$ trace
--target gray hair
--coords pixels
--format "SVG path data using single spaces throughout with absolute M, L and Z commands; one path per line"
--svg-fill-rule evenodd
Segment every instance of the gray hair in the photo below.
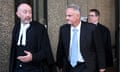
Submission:
M 76 11 L 80 13 L 80 7 L 78 5 L 74 4 L 70 4 L 66 7 L 68 8 L 72 8 Z

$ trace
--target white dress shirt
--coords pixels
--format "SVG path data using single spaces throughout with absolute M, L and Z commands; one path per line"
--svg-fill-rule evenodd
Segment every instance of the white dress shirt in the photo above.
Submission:
M 77 27 L 73 27 L 73 26 L 71 26 L 71 30 L 70 31 L 71 33 L 70 33 L 71 35 L 70 36 L 72 36 L 70 37 L 70 48 L 71 48 L 71 44 L 72 44 L 72 37 L 73 37 L 73 29 L 77 29 L 78 31 L 77 31 L 77 34 L 78 36 L 77 36 L 78 38 L 77 38 L 78 39 L 78 50 L 77 51 L 78 51 L 78 56 L 77 59 L 78 59 L 78 62 L 84 62 L 84 60 L 82 55 L 80 51 L 80 30 L 81 30 L 81 21 Z M 71 49 L 69 50 L 69 54 L 71 51 L 70 51 Z M 70 55 L 70 54 L 69 55 Z

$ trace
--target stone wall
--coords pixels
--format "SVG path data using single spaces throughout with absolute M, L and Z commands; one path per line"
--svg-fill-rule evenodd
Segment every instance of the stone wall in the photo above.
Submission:
M 58 35 L 60 24 L 61 26 L 64 22 L 65 15 L 64 12 L 65 14 L 65 9 L 67 4 L 67 0 L 48 0 L 48 30 L 49 36 L 51 43 L 54 57 L 56 57 L 56 53 L 58 40 Z
M 11 34 L 14 23 L 14 1 L 12 0 L 0 0 L 0 72 L 8 72 L 8 65 L 9 61 L 8 63 L 9 59 L 9 53 L 11 41 Z

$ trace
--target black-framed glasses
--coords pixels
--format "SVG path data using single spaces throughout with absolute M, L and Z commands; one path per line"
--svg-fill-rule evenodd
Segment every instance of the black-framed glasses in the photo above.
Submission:
M 88 17 L 96 17 L 96 15 L 88 15 Z

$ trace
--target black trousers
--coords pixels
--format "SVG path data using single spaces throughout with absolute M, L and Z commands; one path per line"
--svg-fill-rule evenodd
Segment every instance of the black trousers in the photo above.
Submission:
M 80 63 L 78 62 L 76 66 L 74 68 L 69 64 L 68 66 L 68 70 L 66 71 L 62 71 L 65 72 L 89 72 L 87 67 L 86 64 L 87 63 Z

